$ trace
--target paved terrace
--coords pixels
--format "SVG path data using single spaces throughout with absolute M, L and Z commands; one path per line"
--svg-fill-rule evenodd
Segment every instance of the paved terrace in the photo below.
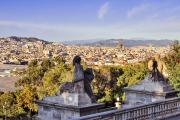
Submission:
M 138 106 L 124 109 L 117 110 L 112 110 L 105 112 L 103 112 L 95 114 L 85 116 L 74 119 L 71 120 L 165 120 L 180 120 L 180 97 L 178 97 L 176 98 L 168 99 L 164 101 L 156 102 L 155 102 L 148 104 Z

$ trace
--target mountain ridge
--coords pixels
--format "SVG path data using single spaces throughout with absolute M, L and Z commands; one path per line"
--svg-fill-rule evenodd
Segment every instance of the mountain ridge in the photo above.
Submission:
M 157 46 L 165 46 L 169 45 L 174 41 L 172 40 L 164 39 L 160 40 L 144 39 L 140 40 L 142 39 L 137 40 L 139 39 L 91 39 L 87 40 L 75 40 L 63 41 L 59 42 L 65 45 L 71 45 L 88 46 L 99 46 L 114 47 L 121 44 L 122 45 L 126 46 L 124 47 L 142 46 L 150 46 L 148 45 Z M 56 42 L 53 42 L 37 38 L 33 37 L 21 37 L 15 36 L 12 36 L 8 37 L 1 37 L 0 40 L 3 39 L 7 39 L 24 42 L 35 42 L 39 41 L 44 43 L 45 44 L 49 44 L 54 43 Z
M 106 39 L 102 40 L 87 40 L 89 41 L 83 40 L 65 41 L 62 43 L 69 45 L 80 45 L 84 46 L 82 45 L 95 46 L 106 46 L 113 47 L 118 45 L 116 44 L 122 44 L 127 47 L 140 46 L 147 46 L 151 45 L 156 46 L 165 46 L 169 45 L 174 41 L 172 40 L 165 39 L 159 40 L 147 40 L 149 39 L 144 40 L 140 40 L 124 39 Z
M 13 40 L 19 42 L 24 42 L 22 41 L 27 42 L 35 42 L 39 41 L 45 43 L 46 44 L 53 43 L 45 40 L 44 40 L 34 37 L 21 37 L 15 36 L 11 36 L 9 37 L 1 37 L 0 40 L 3 39 L 8 39 Z

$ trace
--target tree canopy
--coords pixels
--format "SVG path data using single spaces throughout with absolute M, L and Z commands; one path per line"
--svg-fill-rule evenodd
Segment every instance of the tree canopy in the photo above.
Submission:
M 173 41 L 175 42 L 171 45 L 171 49 L 169 53 L 165 56 L 164 60 L 167 66 L 168 72 L 168 77 L 170 84 L 175 88 L 173 89 L 180 90 L 180 46 L 179 41 Z
M 134 84 L 143 79 L 147 73 L 147 66 L 145 62 L 144 63 L 134 64 L 136 65 L 127 64 L 129 65 L 114 67 L 110 66 L 104 66 L 98 69 L 99 70 L 94 70 L 95 78 L 95 79 L 92 86 L 95 94 L 98 99 L 98 101 L 103 102 L 113 101 L 118 97 L 120 97 L 122 101 L 124 96 L 122 89 L 122 88 L 133 85 Z

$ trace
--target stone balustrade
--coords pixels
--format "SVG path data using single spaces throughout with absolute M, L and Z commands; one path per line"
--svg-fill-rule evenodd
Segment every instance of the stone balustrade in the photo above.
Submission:
M 148 104 L 138 106 L 124 109 L 117 110 L 119 109 L 113 110 L 112 110 L 105 112 L 98 113 L 81 117 L 73 119 L 71 120 L 149 120 L 160 119 L 167 118 L 171 116 L 179 116 L 179 120 L 180 118 L 180 97 L 175 97 L 177 98 L 168 99 L 163 101 L 155 102 Z

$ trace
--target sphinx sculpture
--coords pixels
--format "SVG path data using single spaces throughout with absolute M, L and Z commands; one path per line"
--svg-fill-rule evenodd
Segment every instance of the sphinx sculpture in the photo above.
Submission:
M 151 79 L 154 81 L 165 81 L 166 80 L 168 76 L 166 71 L 167 69 L 164 62 L 161 60 L 160 59 L 160 55 L 158 55 L 156 56 L 148 62 L 148 69 L 150 70 L 151 74 Z
M 79 93 L 79 94 L 83 93 L 87 93 L 87 94 L 91 100 L 92 104 L 93 103 L 96 101 L 93 93 L 91 87 L 91 83 L 94 78 L 94 76 L 93 72 L 91 68 L 86 68 L 88 69 L 84 70 L 81 64 L 81 57 L 77 56 L 75 56 L 73 60 L 74 71 L 73 72 L 73 81 L 71 82 L 67 82 L 61 85 L 59 91 L 58 90 L 58 95 L 62 95 L 64 92 L 73 93 Z

